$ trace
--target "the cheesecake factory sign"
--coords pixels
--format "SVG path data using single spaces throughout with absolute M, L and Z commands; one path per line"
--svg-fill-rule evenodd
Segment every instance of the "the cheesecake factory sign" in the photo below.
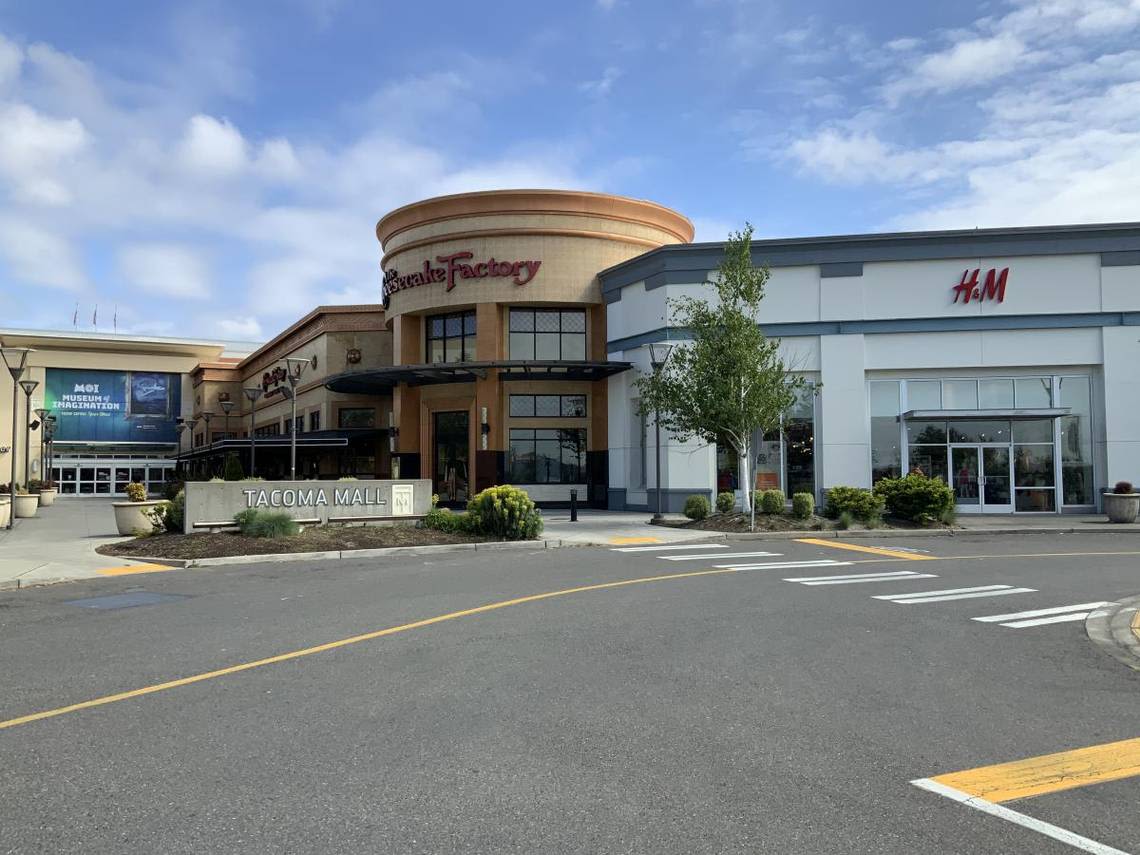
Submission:
M 515 285 L 524 286 L 531 282 L 537 274 L 542 262 L 538 260 L 524 260 L 508 261 L 491 258 L 476 261 L 473 253 L 468 250 L 436 257 L 436 265 L 429 260 L 423 262 L 422 268 L 402 275 L 393 267 L 384 272 L 382 295 L 383 305 L 387 307 L 392 294 L 398 291 L 430 284 L 445 283 L 445 291 L 451 291 L 462 280 L 475 280 L 491 278 L 509 278 Z

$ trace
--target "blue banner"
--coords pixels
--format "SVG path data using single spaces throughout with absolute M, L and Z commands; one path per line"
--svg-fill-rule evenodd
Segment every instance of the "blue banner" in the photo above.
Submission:
M 141 372 L 123 372 L 77 369 L 50 369 L 46 371 L 45 407 L 56 417 L 55 441 L 72 442 L 177 443 L 178 435 L 176 425 L 181 403 L 180 375 L 171 373 Z

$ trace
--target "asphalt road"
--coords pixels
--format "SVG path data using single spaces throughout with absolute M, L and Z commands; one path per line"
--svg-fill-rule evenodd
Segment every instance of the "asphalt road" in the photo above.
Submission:
M 910 784 L 912 780 L 1140 736 L 1140 676 L 1089 643 L 1081 620 L 1018 627 L 973 619 L 1110 601 L 1140 591 L 1140 536 L 1033 536 L 850 541 L 861 546 L 916 549 L 936 562 L 785 541 L 720 544 L 716 548 L 629 552 L 594 549 L 461 553 L 403 560 L 278 564 L 129 576 L 0 594 L 0 852 L 233 853 L 239 852 L 550 853 L 1068 853 L 1078 849 Z M 1122 851 L 1140 853 L 1140 776 L 1008 801 L 1006 808 Z M 127 608 L 91 608 L 90 598 L 139 593 L 162 595 L 161 601 Z M 875 597 L 985 587 L 968 598 L 905 602 Z M 202 679 L 69 710 L 72 705 L 195 675 Z M 868 573 L 914 573 L 846 584 L 783 581 Z M 535 595 L 662 575 L 670 577 L 532 599 Z M 246 668 L 233 667 L 293 651 L 297 656 Z M 796 566 L 706 570 L 753 562 Z

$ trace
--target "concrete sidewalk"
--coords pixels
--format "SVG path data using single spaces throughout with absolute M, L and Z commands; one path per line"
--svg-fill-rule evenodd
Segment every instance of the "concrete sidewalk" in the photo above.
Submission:
M 724 536 L 720 533 L 703 531 L 695 529 L 680 529 L 650 524 L 651 512 L 638 512 L 579 510 L 577 522 L 570 522 L 569 511 L 564 509 L 544 511 L 544 538 L 560 540 L 564 543 L 589 545 L 630 545 L 678 542 Z M 683 515 L 665 515 L 672 520 L 684 520 Z
M 12 531 L 0 530 L 0 590 L 101 575 L 99 571 L 139 563 L 118 558 L 99 555 L 94 550 L 100 545 L 125 539 L 118 535 L 110 499 L 87 499 L 59 497 L 51 507 L 39 509 L 35 518 L 17 520 Z

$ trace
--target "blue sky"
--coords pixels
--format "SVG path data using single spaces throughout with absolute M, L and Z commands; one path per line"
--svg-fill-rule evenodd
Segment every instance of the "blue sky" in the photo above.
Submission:
M 569 0 L 563 3 L 312 0 L 152 3 L 0 0 L 0 327 L 69 328 L 77 303 L 83 330 L 99 305 L 98 330 L 108 332 L 117 306 L 119 332 L 263 340 L 320 303 L 379 302 L 379 248 L 371 231 L 380 215 L 400 204 L 440 193 L 508 187 L 582 188 L 645 197 L 678 208 L 697 223 L 698 239 L 717 240 L 749 219 L 763 236 L 1140 219 L 1140 0 L 1002 0 L 952 3 L 713 0 Z

